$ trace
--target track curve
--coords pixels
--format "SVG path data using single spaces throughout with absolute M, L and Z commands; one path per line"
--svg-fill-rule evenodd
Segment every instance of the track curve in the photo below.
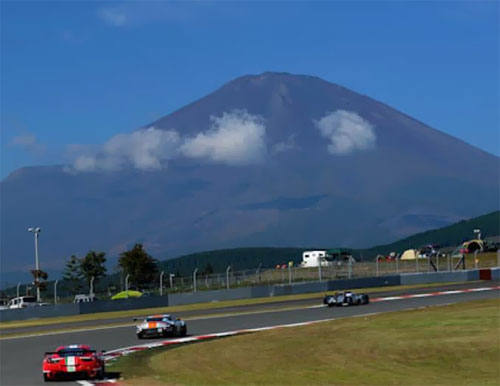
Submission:
M 499 298 L 500 291 L 496 290 L 444 294 L 440 296 L 415 297 L 375 302 L 365 306 L 342 308 L 311 307 L 320 303 L 320 299 L 308 302 L 303 302 L 303 307 L 291 310 L 273 311 L 267 306 L 259 310 L 252 307 L 255 312 L 242 315 L 218 316 L 207 318 L 201 318 L 189 321 L 189 334 L 197 335 L 243 329 L 257 328 L 282 324 L 304 322 L 339 317 L 347 317 L 370 313 L 378 313 L 405 310 L 428 306 L 432 306 L 483 299 Z M 42 385 L 41 364 L 43 353 L 51 350 L 60 345 L 82 343 L 88 344 L 99 350 L 111 350 L 138 344 L 133 327 L 127 326 L 57 334 L 20 338 L 3 338 L 0 342 L 0 362 L 1 368 L 0 385 Z M 483 282 L 472 287 L 485 287 L 489 285 Z M 425 292 L 433 292 L 428 287 Z

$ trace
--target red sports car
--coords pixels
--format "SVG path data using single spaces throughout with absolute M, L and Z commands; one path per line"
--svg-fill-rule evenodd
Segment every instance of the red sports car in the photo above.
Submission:
M 43 374 L 45 382 L 65 377 L 86 378 L 96 379 L 101 378 L 105 375 L 105 364 L 103 352 L 98 353 L 87 345 L 71 345 L 58 347 L 55 352 L 46 352 L 43 362 Z

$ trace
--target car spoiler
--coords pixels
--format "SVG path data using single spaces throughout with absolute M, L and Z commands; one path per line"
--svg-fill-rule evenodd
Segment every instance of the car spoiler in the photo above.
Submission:
M 57 352 L 45 352 L 44 354 L 45 356 L 50 355 L 54 355 L 59 353 Z M 97 350 L 85 350 L 85 353 L 97 353 Z M 101 351 L 104 352 L 106 351 Z

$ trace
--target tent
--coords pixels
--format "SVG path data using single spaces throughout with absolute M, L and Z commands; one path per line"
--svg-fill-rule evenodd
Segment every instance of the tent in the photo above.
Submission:
M 415 260 L 418 253 L 418 251 L 414 249 L 409 249 L 405 251 L 402 253 L 400 260 Z
M 129 298 L 138 298 L 142 296 L 142 293 L 138 291 L 129 290 L 127 291 L 123 291 L 116 294 L 111 298 L 113 300 Z
M 476 251 L 477 250 L 481 253 L 484 249 L 484 241 L 479 239 L 473 239 L 475 240 L 470 240 L 463 243 L 462 246 L 468 253 L 472 253 Z

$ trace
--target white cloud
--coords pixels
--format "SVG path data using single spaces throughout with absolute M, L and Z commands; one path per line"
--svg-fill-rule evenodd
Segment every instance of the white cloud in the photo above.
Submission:
M 103 7 L 97 10 L 97 17 L 105 23 L 114 27 L 125 27 L 141 25 L 156 22 L 167 21 L 184 20 L 191 17 L 194 11 L 203 9 L 203 3 L 199 3 L 195 2 L 194 10 L 191 3 L 187 2 L 188 3 L 169 1 L 131 1 Z
M 156 170 L 166 166 L 166 161 L 172 158 L 176 155 L 180 139 L 177 131 L 167 130 L 160 130 L 150 127 L 150 128 L 134 132 L 130 134 L 120 134 L 113 137 L 92 154 L 79 154 L 74 161 L 71 168 L 74 171 L 80 171 L 85 172 L 101 170 L 119 170 L 128 167 L 132 167 L 143 170 Z M 81 148 L 75 146 L 76 151 L 81 153 Z
M 300 147 L 296 144 L 295 137 L 296 139 L 296 134 L 290 134 L 285 141 L 279 142 L 273 145 L 272 150 L 273 153 L 280 153 L 285 152 L 291 150 L 297 149 Z
M 11 147 L 12 146 L 19 147 L 27 151 L 38 154 L 45 152 L 45 145 L 40 143 L 35 135 L 29 132 L 28 134 L 12 137 L 9 143 Z
M 373 125 L 354 112 L 342 110 L 328 113 L 318 121 L 313 122 L 320 131 L 322 136 L 329 139 L 328 151 L 333 154 L 347 154 L 357 150 L 364 150 L 374 148 L 376 143 L 376 137 Z
M 105 22 L 113 26 L 120 27 L 126 24 L 128 19 L 126 14 L 122 8 L 118 7 L 105 7 L 107 8 L 102 8 L 98 10 L 98 17 L 102 19 Z
M 211 126 L 206 132 L 202 132 L 191 138 L 186 139 L 180 150 L 184 156 L 194 158 L 204 158 L 214 162 L 219 162 L 234 165 L 251 164 L 260 162 L 266 156 L 266 128 L 262 118 L 244 111 L 236 111 L 229 113 L 223 113 L 221 117 L 211 116 Z

